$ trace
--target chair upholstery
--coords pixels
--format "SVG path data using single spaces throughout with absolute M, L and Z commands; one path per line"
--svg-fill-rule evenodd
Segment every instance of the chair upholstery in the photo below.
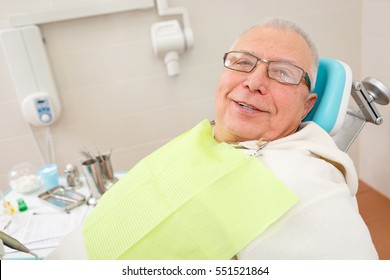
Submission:
M 349 66 L 339 60 L 327 58 L 320 58 L 317 79 L 314 91 L 318 96 L 317 102 L 311 111 L 303 121 L 314 121 L 331 135 L 335 135 L 342 125 L 347 112 L 352 83 L 352 73 Z

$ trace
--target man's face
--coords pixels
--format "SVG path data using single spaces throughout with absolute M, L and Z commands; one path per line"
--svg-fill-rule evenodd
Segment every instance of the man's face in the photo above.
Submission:
M 251 73 L 240 72 L 228 69 L 223 70 L 217 90 L 216 101 L 216 121 L 214 133 L 217 140 L 227 142 L 235 142 L 259 139 L 271 141 L 294 133 L 302 120 L 314 105 L 316 98 L 316 94 L 310 94 L 307 85 L 304 80 L 298 85 L 287 85 L 271 79 L 267 75 L 267 64 L 259 61 L 256 68 Z M 259 58 L 270 60 L 282 60 L 291 62 L 308 72 L 311 61 L 311 52 L 305 41 L 297 34 L 272 28 L 254 28 L 242 36 L 231 50 L 248 52 Z

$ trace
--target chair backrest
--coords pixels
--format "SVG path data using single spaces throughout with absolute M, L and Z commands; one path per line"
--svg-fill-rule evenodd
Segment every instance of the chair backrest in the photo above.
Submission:
M 347 111 L 351 92 L 352 80 L 352 73 L 350 67 L 346 64 L 336 59 L 324 58 L 320 58 L 317 79 L 314 91 L 318 96 L 315 106 L 306 117 L 303 121 L 314 121 L 331 135 L 336 134 L 343 124 Z

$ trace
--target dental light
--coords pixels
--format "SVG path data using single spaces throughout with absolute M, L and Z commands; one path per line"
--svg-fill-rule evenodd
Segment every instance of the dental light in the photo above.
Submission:
M 153 49 L 156 56 L 164 59 L 167 68 L 168 76 L 175 76 L 180 73 L 179 60 L 179 54 L 181 54 L 185 51 L 193 47 L 193 34 L 190 25 L 189 17 L 186 8 L 179 7 L 169 8 L 167 6 L 166 0 L 157 0 L 156 2 L 159 16 L 176 15 L 182 15 L 183 27 L 183 31 L 178 20 L 171 20 L 154 23 L 151 28 L 151 34 Z

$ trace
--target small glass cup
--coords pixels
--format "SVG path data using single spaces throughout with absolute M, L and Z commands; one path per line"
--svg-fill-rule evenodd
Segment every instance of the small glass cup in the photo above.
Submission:
M 40 167 L 38 171 L 44 185 L 48 190 L 50 190 L 58 186 L 59 186 L 58 166 L 55 164 L 47 164 L 41 167 Z

